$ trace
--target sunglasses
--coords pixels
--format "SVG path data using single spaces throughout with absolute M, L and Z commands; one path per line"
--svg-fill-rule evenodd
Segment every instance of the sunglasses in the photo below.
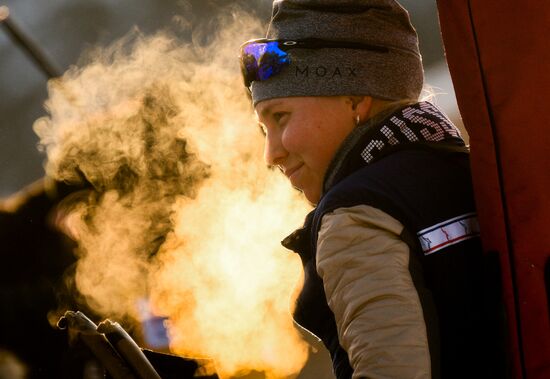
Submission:
M 312 38 L 301 40 L 282 40 L 260 39 L 250 40 L 241 45 L 239 58 L 245 85 L 248 89 L 253 81 L 264 81 L 280 73 L 282 69 L 290 64 L 291 60 L 288 50 L 296 48 L 309 49 L 335 48 L 368 50 L 383 53 L 388 52 L 388 48 L 379 46 L 356 42 L 344 41 L 332 41 Z

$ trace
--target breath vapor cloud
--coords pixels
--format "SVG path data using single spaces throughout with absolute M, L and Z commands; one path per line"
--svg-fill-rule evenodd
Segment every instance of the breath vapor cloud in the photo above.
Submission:
M 297 374 L 307 358 L 307 350 L 293 326 L 289 310 L 290 298 L 300 274 L 299 260 L 280 246 L 278 241 L 301 223 L 308 206 L 279 174 L 266 169 L 262 161 L 263 138 L 256 130 L 251 108 L 242 86 L 236 56 L 240 42 L 261 33 L 259 23 L 249 16 L 233 14 L 231 20 L 204 44 L 184 43 L 165 33 L 145 37 L 137 31 L 108 47 L 95 49 L 80 64 L 49 84 L 48 116 L 38 120 L 34 127 L 47 154 L 47 174 L 55 179 L 75 183 L 87 183 L 91 190 L 71 201 L 67 209 L 66 228 L 78 242 L 79 259 L 74 280 L 89 305 L 106 317 L 139 319 L 137 304 L 140 299 L 149 298 L 156 313 L 168 316 L 172 351 L 190 356 L 207 356 L 215 359 L 219 373 L 224 377 L 253 370 L 265 372 L 269 378 L 291 377 Z

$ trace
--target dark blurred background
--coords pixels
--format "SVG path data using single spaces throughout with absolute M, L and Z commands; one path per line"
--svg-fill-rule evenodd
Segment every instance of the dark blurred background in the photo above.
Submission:
M 225 11 L 229 5 L 237 3 L 244 8 L 255 11 L 262 20 L 268 21 L 271 9 L 271 0 L 87 0 L 0 0 L 0 5 L 9 7 L 11 18 L 28 37 L 33 40 L 44 54 L 60 72 L 75 64 L 83 51 L 95 45 L 105 45 L 123 36 L 135 26 L 147 34 L 172 23 L 174 18 L 183 15 L 186 19 L 197 20 L 211 18 L 215 13 Z M 11 40 L 4 27 L 0 29 L 0 197 L 5 197 L 42 176 L 44 155 L 37 150 L 36 145 L 38 140 L 32 129 L 33 121 L 45 114 L 43 104 L 47 96 L 47 78 L 15 41 Z M 427 83 L 435 87 L 435 93 L 445 93 L 438 96 L 437 102 L 450 116 L 455 117 L 455 105 L 440 39 L 435 2 L 431 0 L 422 1 L 405 0 L 400 1 L 409 11 L 420 36 L 421 48 L 426 71 Z M 189 35 L 182 34 L 183 39 Z

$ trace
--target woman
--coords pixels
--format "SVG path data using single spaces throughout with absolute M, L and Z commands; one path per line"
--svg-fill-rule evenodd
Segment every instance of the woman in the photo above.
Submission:
M 305 283 L 297 302 L 294 317 L 297 322 L 321 338 L 331 355 L 337 378 L 370 378 L 489 377 L 479 369 L 489 354 L 483 351 L 482 270 L 481 249 L 469 174 L 468 151 L 458 131 L 438 109 L 428 102 L 417 102 L 424 80 L 416 33 L 405 10 L 395 0 L 275 0 L 266 39 L 250 41 L 241 46 L 241 60 L 245 84 L 249 89 L 259 123 L 265 134 L 265 160 L 269 165 L 278 167 L 315 207 L 302 228 L 285 239 L 283 244 L 299 253 L 304 266 Z

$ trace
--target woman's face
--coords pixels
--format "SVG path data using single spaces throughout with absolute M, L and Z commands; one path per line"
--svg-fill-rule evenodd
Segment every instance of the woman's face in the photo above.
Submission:
M 267 164 L 277 166 L 288 178 L 293 186 L 302 191 L 311 203 L 316 204 L 320 199 L 324 177 L 328 167 L 339 146 L 355 126 L 355 120 L 356 114 L 351 97 L 296 97 L 280 98 L 263 101 L 257 104 L 255 108 L 260 125 L 266 135 L 264 153 L 264 158 Z

